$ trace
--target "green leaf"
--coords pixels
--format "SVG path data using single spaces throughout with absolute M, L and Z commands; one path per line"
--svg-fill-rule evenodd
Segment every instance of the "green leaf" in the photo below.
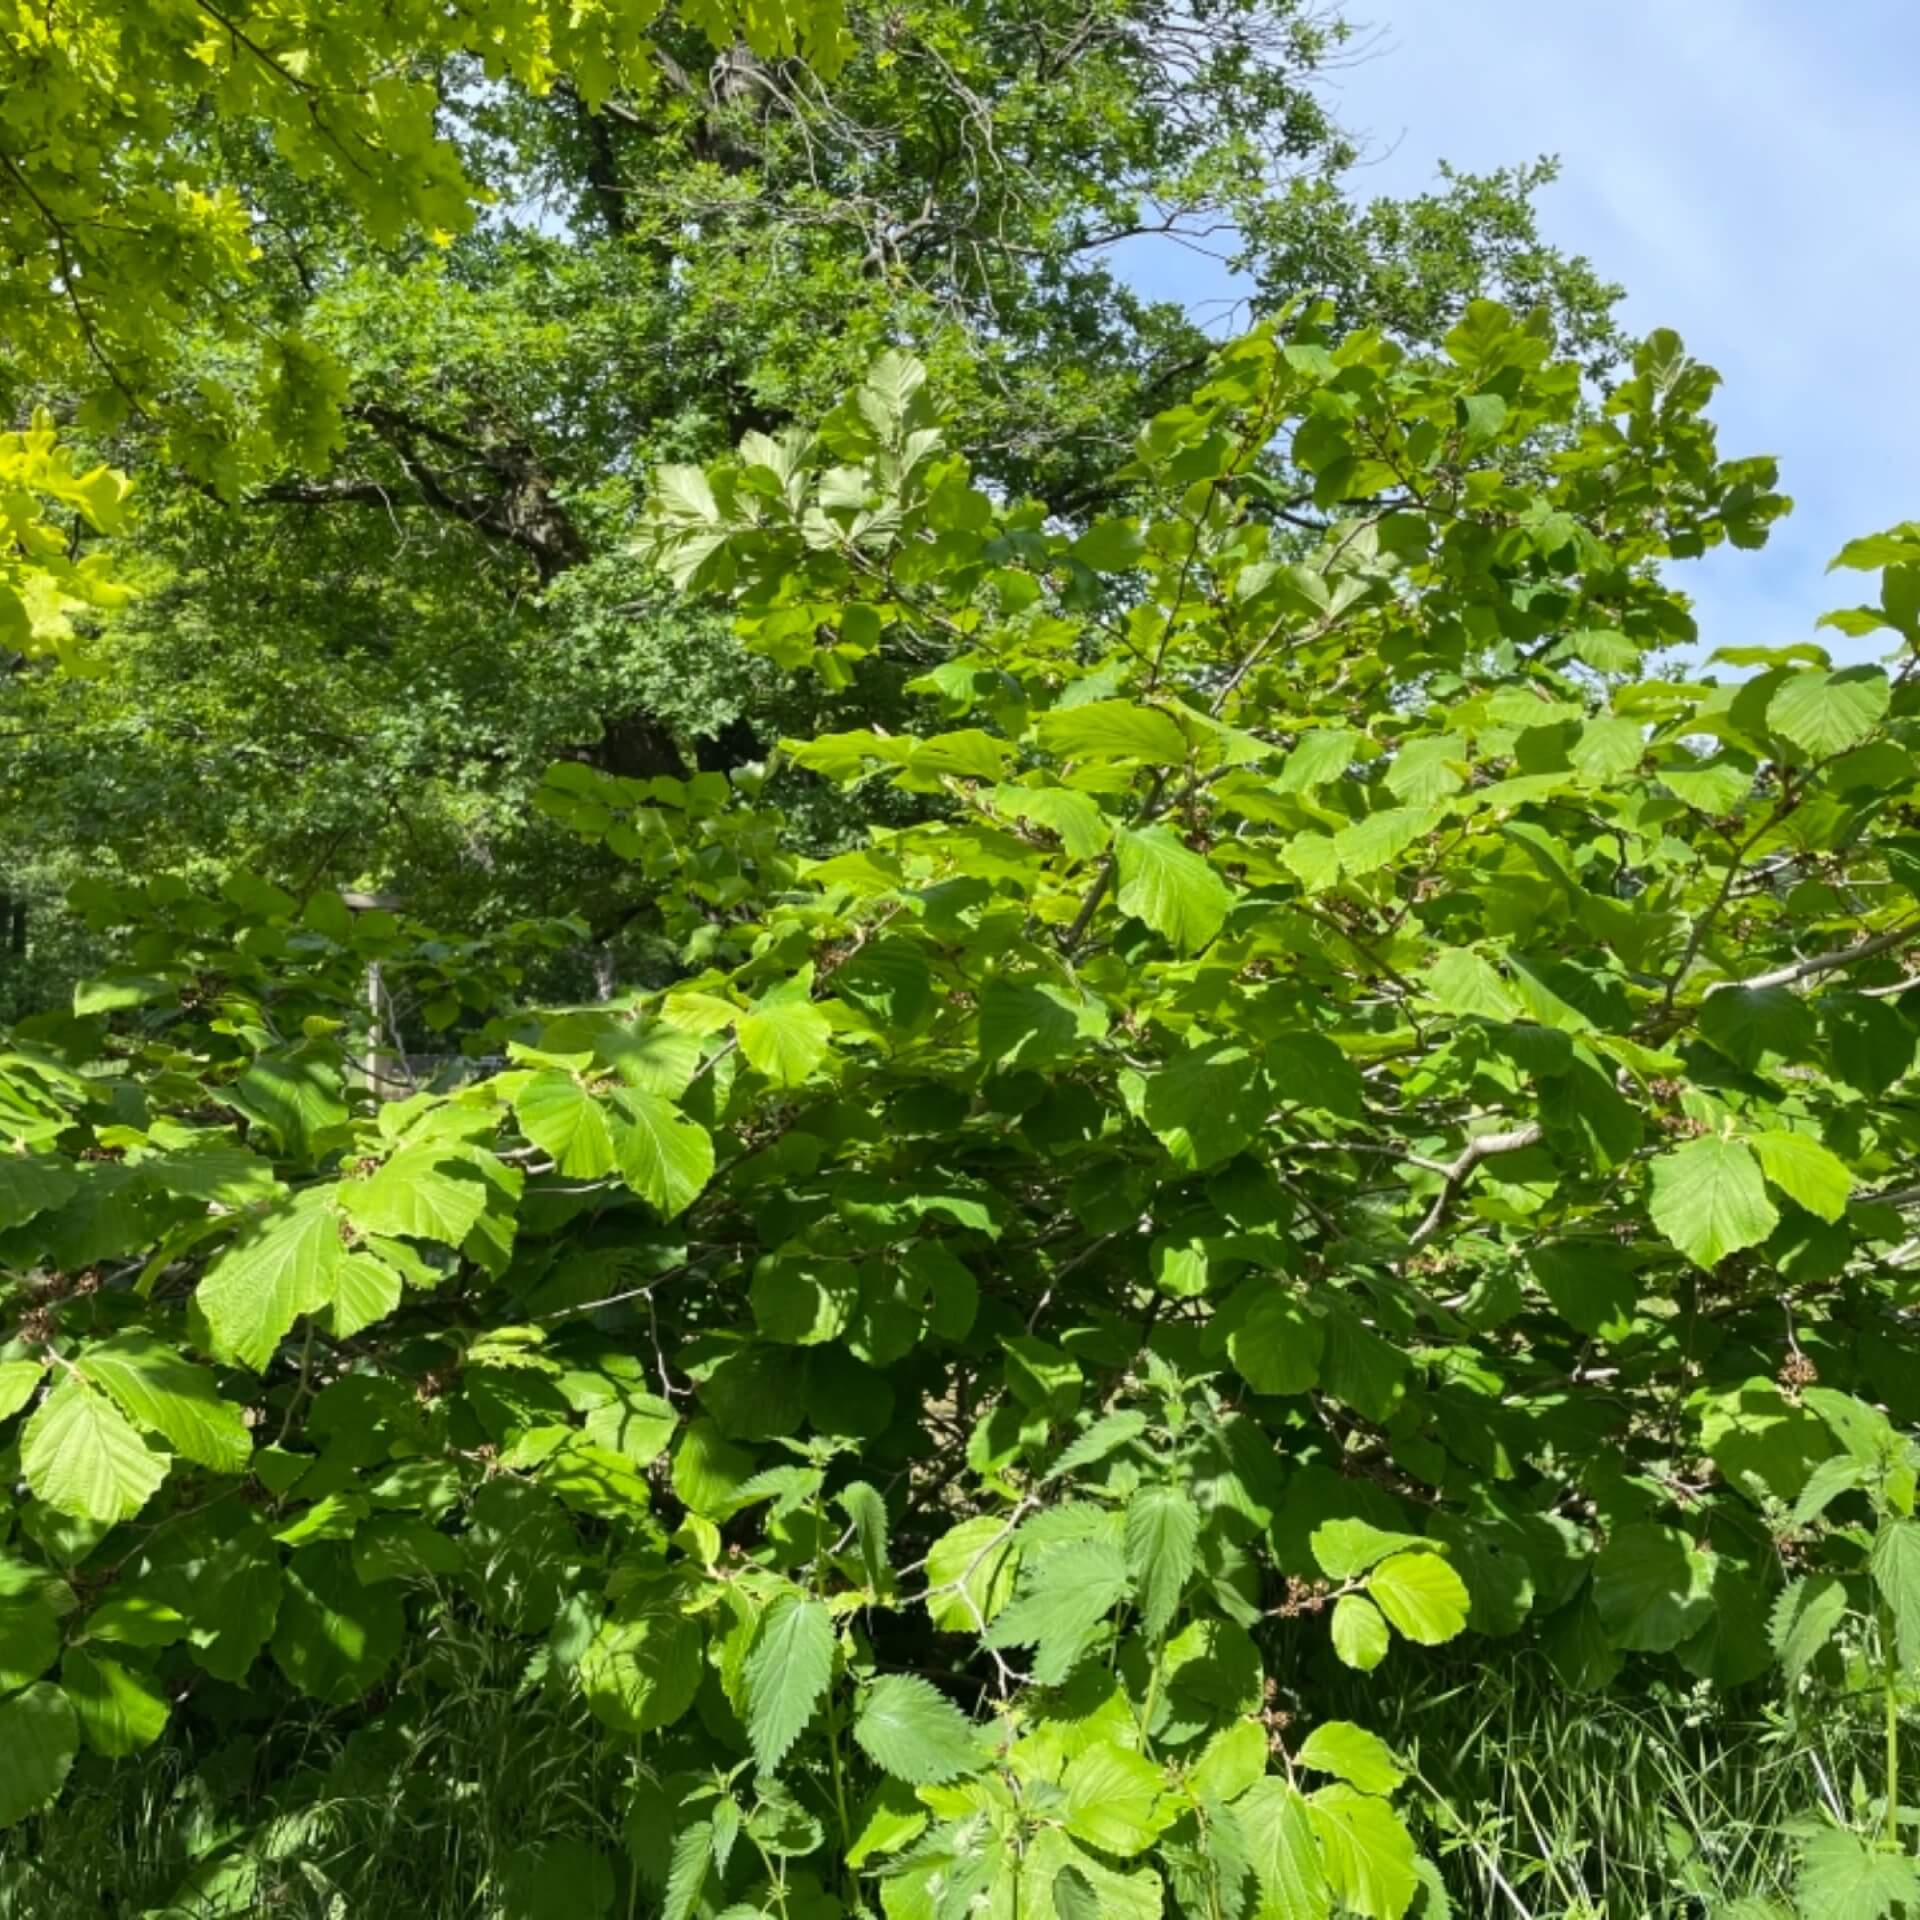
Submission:
M 1806 1408 L 1793 1404 L 1773 1381 L 1756 1377 L 1738 1386 L 1695 1394 L 1688 1407 L 1698 1420 L 1699 1443 L 1731 1486 L 1757 1499 L 1792 1500 L 1816 1466 L 1833 1451 L 1827 1428 Z
M 1568 753 L 1572 765 L 1587 779 L 1602 783 L 1614 781 L 1637 768 L 1646 751 L 1646 734 L 1640 723 L 1627 718 L 1603 715 L 1588 721 Z
M 1770 1639 L 1774 1654 L 1784 1670 L 1789 1686 L 1796 1686 L 1810 1663 L 1830 1644 L 1834 1631 L 1849 1611 L 1845 1582 L 1833 1574 L 1797 1578 L 1781 1593 L 1770 1615 Z
M 1274 782 L 1280 793 L 1312 792 L 1345 776 L 1365 746 L 1364 736 L 1352 731 L 1321 729 L 1302 732 Z
M 1102 572 L 1125 572 L 1137 565 L 1147 552 L 1145 542 L 1137 520 L 1110 516 L 1098 519 L 1074 541 L 1070 550 L 1074 558 L 1092 570 Z
M 1885 1851 L 1876 1842 L 1839 1829 L 1828 1829 L 1803 1842 L 1801 1868 L 1794 1887 L 1800 1913 L 1814 1920 L 1884 1920 L 1902 1905 L 1920 1901 L 1920 1872 L 1905 1853 Z
M 1056 1920 L 1102 1920 L 1102 1908 L 1099 1895 L 1084 1873 L 1076 1866 L 1066 1865 L 1056 1872 L 1048 1893 Z
M 1010 1526 L 994 1515 L 981 1515 L 959 1523 L 940 1536 L 926 1557 L 927 1604 L 931 1625 L 942 1632 L 981 1632 L 1001 1612 L 1013 1594 L 1020 1556 Z
M 896 1782 L 884 1780 L 867 1799 L 856 1818 L 854 1839 L 846 1854 L 847 1864 L 857 1871 L 872 1860 L 897 1851 L 922 1833 L 928 1823 L 928 1812 L 915 1797 Z
M 667 1448 L 678 1424 L 678 1416 L 669 1401 L 645 1391 L 622 1387 L 608 1400 L 588 1411 L 584 1423 L 585 1434 L 592 1443 L 618 1453 L 638 1467 L 648 1467 Z
M 9 1230 L 45 1211 L 64 1205 L 79 1190 L 80 1182 L 72 1166 L 66 1160 L 0 1151 L 0 1230 Z
M 712 1135 L 663 1097 L 637 1090 L 622 1090 L 614 1095 L 614 1104 L 624 1123 L 615 1128 L 615 1149 L 622 1178 L 666 1219 L 675 1218 L 705 1189 L 713 1174 L 715 1162 Z
M 105 1395 L 70 1376 L 57 1385 L 23 1429 L 21 1448 L 22 1472 L 34 1496 L 62 1513 L 112 1526 L 135 1516 L 158 1489 L 167 1474 L 167 1458 L 153 1449 Z
M 1385 778 L 1385 785 L 1396 797 L 1411 804 L 1433 803 L 1451 796 L 1464 786 L 1468 751 L 1465 739 L 1458 734 L 1419 737 L 1409 742 L 1395 756 Z
M 1216 937 L 1233 905 L 1234 893 L 1214 869 L 1164 825 L 1138 830 L 1119 829 L 1114 836 L 1119 878 L 1117 902 L 1122 912 L 1140 919 L 1182 953 L 1196 953 Z
M 1396 1551 L 1428 1547 L 1424 1537 L 1380 1529 L 1359 1518 L 1344 1517 L 1326 1521 L 1312 1531 L 1309 1543 L 1316 1562 L 1330 1579 L 1343 1582 L 1353 1579 Z
M 43 1681 L 0 1703 L 0 1828 L 9 1827 L 51 1803 L 62 1789 L 80 1743 L 76 1712 L 58 1687 Z
M 1920 1521 L 1900 1519 L 1882 1524 L 1874 1538 L 1870 1563 L 1874 1583 L 1893 1616 L 1901 1663 L 1909 1674 L 1920 1674 Z
M 1327 1882 L 1321 1848 L 1305 1798 L 1285 1780 L 1270 1776 L 1255 1783 L 1233 1806 L 1247 1839 L 1249 1857 L 1261 1894 L 1260 1920 L 1325 1920 L 1331 1909 L 1331 1891 Z
M 1701 1629 L 1712 1612 L 1713 1561 L 1679 1530 L 1641 1521 L 1622 1528 L 1609 1539 L 1595 1560 L 1592 1579 L 1595 1604 L 1611 1642 L 1626 1651 L 1667 1652 Z
M 1193 1793 L 1223 1801 L 1234 1800 L 1265 1775 L 1269 1757 L 1266 1731 L 1255 1721 L 1242 1719 L 1213 1736 L 1185 1778 Z
M 1155 1816 L 1166 1780 L 1161 1769 L 1137 1753 L 1103 1739 L 1073 1758 L 1063 1779 L 1066 1830 L 1076 1838 L 1117 1857 L 1130 1858 L 1150 1848 L 1165 1822 Z
M 824 1013 L 804 997 L 793 996 L 767 996 L 739 1021 L 737 1029 L 740 1047 L 748 1062 L 777 1086 L 788 1087 L 801 1085 L 829 1055 L 832 1029 Z
M 713 1827 L 711 1822 L 702 1820 L 684 1828 L 674 1837 L 662 1909 L 662 1920 L 691 1920 L 698 1909 L 713 1851 Z
M 397 1309 L 404 1294 L 402 1275 L 365 1249 L 344 1254 L 333 1269 L 332 1297 L 324 1313 L 324 1322 L 335 1338 L 344 1340 L 388 1317 Z
M 1166 712 L 1123 700 L 1104 700 L 1051 710 L 1036 717 L 1033 729 L 1045 750 L 1065 760 L 1100 759 L 1134 760 L 1153 765 L 1180 764 L 1190 751 L 1186 735 Z
M 1334 845 L 1342 871 L 1350 877 L 1362 877 L 1385 866 L 1433 829 L 1439 816 L 1437 810 L 1421 807 L 1402 807 L 1377 811 L 1334 834 Z
M 259 1372 L 301 1314 L 315 1312 L 330 1302 L 335 1271 L 342 1256 L 340 1221 L 327 1188 L 306 1192 L 253 1224 L 211 1266 L 199 1284 L 196 1297 L 219 1349 Z
M 1875 667 L 1858 667 L 1826 672 L 1809 670 L 1786 677 L 1768 703 L 1767 726 L 1815 759 L 1828 758 L 1862 742 L 1887 714 L 1892 694 L 1885 674 Z
M 1708 1135 L 1662 1155 L 1653 1162 L 1650 1216 L 1669 1241 L 1697 1265 L 1710 1272 L 1726 1255 L 1763 1242 L 1778 1223 L 1779 1213 L 1767 1196 L 1760 1167 L 1747 1145 Z
M 302 1547 L 289 1557 L 272 1644 L 274 1661 L 298 1690 L 328 1705 L 344 1706 L 360 1699 L 377 1684 L 399 1652 L 407 1625 L 402 1601 L 390 1586 L 363 1586 L 344 1547 L 329 1543 Z
M 1753 1136 L 1751 1143 L 1767 1179 L 1808 1212 L 1832 1223 L 1843 1218 L 1855 1184 L 1850 1170 L 1828 1148 L 1806 1134 L 1771 1130 Z
M 893 1778 L 912 1785 L 941 1785 L 976 1771 L 980 1763 L 978 1734 L 971 1720 L 925 1679 L 910 1675 L 889 1675 L 875 1681 L 853 1726 L 854 1739 L 877 1767 Z
M 62 1684 L 88 1746 L 106 1757 L 126 1757 L 152 1744 L 163 1733 L 171 1713 L 167 1702 L 144 1678 L 113 1659 L 70 1648 L 62 1663 Z
M 888 1518 L 884 1500 L 876 1488 L 863 1481 L 856 1481 L 843 1488 L 835 1498 L 854 1525 L 864 1573 L 869 1589 L 877 1593 L 888 1586 L 890 1573 L 888 1557 Z
M 1483 958 L 1466 948 L 1452 948 L 1439 955 L 1424 973 L 1429 994 L 1445 1011 L 1459 1015 L 1475 1015 L 1502 1022 L 1514 1019 L 1519 1008 L 1499 973 Z
M 1406 1778 L 1385 1743 L 1375 1735 L 1349 1722 L 1333 1721 L 1318 1725 L 1293 1756 L 1297 1766 L 1333 1774 L 1364 1793 L 1383 1794 L 1392 1792 Z
M 131 1329 L 86 1350 L 80 1357 L 81 1370 L 109 1393 L 132 1418 L 161 1435 L 177 1453 L 214 1473 L 244 1474 L 254 1449 L 242 1407 L 219 1395 L 213 1375 L 141 1330 Z
M 1458 1573 L 1437 1552 L 1403 1551 L 1392 1555 L 1375 1566 L 1367 1578 L 1367 1593 L 1394 1627 L 1406 1638 L 1422 1645 L 1436 1645 L 1456 1636 L 1465 1629 L 1470 1603 L 1468 1592 Z
M 603 1621 L 580 1661 L 576 1676 L 589 1709 L 604 1724 L 624 1733 L 643 1735 L 677 1722 L 691 1707 L 699 1686 L 703 1662 L 702 1632 L 698 1621 L 668 1603 L 618 1612 Z
M 1061 1684 L 1103 1620 L 1126 1594 L 1129 1586 L 1127 1567 L 1120 1548 L 1106 1541 L 1088 1540 L 1064 1545 L 1046 1555 L 1017 1598 L 994 1620 L 985 1640 L 990 1647 L 1032 1646 L 1035 1650 L 1033 1676 L 1043 1685 Z
M 462 1244 L 487 1208 L 488 1187 L 477 1168 L 447 1156 L 443 1146 L 425 1143 L 401 1148 L 365 1180 L 349 1180 L 340 1186 L 341 1209 L 366 1233 L 430 1239 L 456 1248 Z
M 1309 1815 L 1322 1844 L 1328 1882 L 1349 1908 L 1371 1920 L 1399 1920 L 1407 1911 L 1417 1890 L 1412 1838 L 1389 1803 L 1338 1784 L 1317 1790 L 1308 1800 Z
M 23 1409 L 32 1400 L 47 1371 L 42 1361 L 22 1359 L 0 1362 L 0 1422 L 9 1419 Z
M 617 1158 L 605 1106 L 569 1073 L 552 1068 L 535 1074 L 514 1098 L 515 1111 L 527 1138 L 551 1158 L 557 1171 L 570 1179 L 596 1180 L 616 1170 Z
M 1055 1460 L 1045 1476 L 1048 1481 L 1054 1481 L 1071 1475 L 1107 1457 L 1145 1432 L 1149 1424 L 1145 1415 L 1133 1409 L 1123 1409 L 1101 1416 L 1071 1442 Z
M 1386 1656 L 1390 1647 L 1390 1633 L 1385 1619 L 1371 1601 L 1360 1595 L 1344 1595 L 1335 1603 L 1331 1625 L 1332 1641 L 1337 1657 L 1347 1666 L 1363 1672 L 1372 1671 Z
M 1032 788 L 1002 785 L 992 791 L 995 810 L 1012 818 L 1030 821 L 1059 837 L 1064 851 L 1074 861 L 1094 859 L 1110 844 L 1113 826 L 1092 797 L 1065 787 Z
M 63 1591 L 50 1580 L 39 1589 L 13 1590 L 25 1584 L 10 1577 L 0 1584 L 0 1697 L 36 1680 L 59 1659 L 62 1640 L 60 1617 L 52 1600 Z M 27 1571 L 16 1562 L 7 1567 L 8 1576 Z
M 262 1056 L 235 1082 L 223 1089 L 223 1100 L 272 1132 L 289 1156 L 304 1157 L 317 1152 L 320 1138 L 345 1125 L 349 1115 L 337 1068 L 331 1060 L 319 1055 L 303 1056 Z
M 1304 1393 L 1318 1383 L 1325 1342 L 1324 1328 L 1285 1285 L 1269 1280 L 1256 1283 L 1258 1291 L 1227 1340 L 1228 1353 L 1236 1368 L 1257 1393 L 1284 1395 Z
M 830 1683 L 835 1637 L 830 1615 L 820 1602 L 783 1593 L 762 1616 L 744 1671 L 748 1732 L 757 1765 L 766 1773 L 777 1769 L 804 1728 Z
M 1151 1640 L 1162 1637 L 1171 1623 L 1196 1564 L 1201 1515 L 1190 1496 L 1179 1488 L 1161 1486 L 1142 1489 L 1128 1502 L 1125 1521 L 1125 1555 L 1139 1600 L 1142 1629 Z

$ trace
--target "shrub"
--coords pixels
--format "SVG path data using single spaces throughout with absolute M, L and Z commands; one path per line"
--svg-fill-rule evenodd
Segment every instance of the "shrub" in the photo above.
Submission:
M 1783 505 L 1766 461 L 1721 461 L 1703 411 L 1715 380 L 1659 334 L 1599 411 L 1531 326 L 1479 305 L 1429 362 L 1366 334 L 1332 345 L 1308 313 L 1229 348 L 1197 401 L 1152 423 L 1127 473 L 1140 509 L 1078 532 L 972 487 L 912 361 L 890 355 L 814 436 L 749 437 L 728 464 L 662 474 L 646 548 L 688 590 L 728 597 L 750 646 L 836 686 L 907 674 L 927 724 L 785 743 L 793 767 L 912 802 L 852 852 L 809 858 L 754 775 L 637 782 L 556 767 L 542 805 L 640 867 L 685 969 L 669 990 L 540 1015 L 510 1012 L 511 959 L 252 882 L 210 899 L 162 884 L 88 903 L 131 932 L 126 967 L 20 1031 L 0 1068 L 0 1255 L 15 1321 L 0 1380 L 22 1492 L 5 1555 L 0 1819 L 56 1795 L 78 1745 L 129 1754 L 184 1712 L 299 1693 L 344 1710 L 378 1693 L 440 1589 L 528 1647 L 528 1684 L 584 1704 L 637 1755 L 621 1870 L 667 1913 L 1157 1915 L 1393 1916 L 1446 1903 L 1395 1802 L 1404 1768 L 1383 1740 L 1275 1680 L 1306 1644 L 1387 1685 L 1459 1634 L 1529 1639 L 1575 1691 L 1650 1661 L 1719 1687 L 1881 1685 L 1889 1732 L 1883 1789 L 1807 1835 L 1805 1900 L 1913 1898 L 1896 1793 L 1898 1704 L 1920 1649 L 1913 1450 L 1895 1426 L 1920 1410 L 1903 1315 L 1913 1022 L 1901 954 L 1920 934 L 1910 671 L 1835 667 L 1815 646 L 1731 650 L 1732 684 L 1657 663 L 1693 631 L 1662 562 L 1762 539 Z M 380 1102 L 351 1085 L 370 957 L 508 1067 L 454 1091 Z M 1880 603 L 1837 620 L 1920 647 L 1920 529 L 1900 528 L 1841 556 L 1882 576 Z M 581 1911 L 616 1897 L 605 1861 L 569 1841 Z

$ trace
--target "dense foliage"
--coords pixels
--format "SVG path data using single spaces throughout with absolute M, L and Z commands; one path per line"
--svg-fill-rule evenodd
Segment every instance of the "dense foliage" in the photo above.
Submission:
M 750 657 L 849 698 L 857 725 L 784 742 L 785 777 L 837 788 L 858 842 L 823 854 L 756 766 L 635 779 L 564 761 L 541 787 L 542 813 L 630 868 L 674 960 L 671 983 L 537 1016 L 512 1007 L 522 969 L 569 929 L 534 922 L 465 946 L 322 888 L 93 885 L 78 897 L 124 958 L 16 1033 L 0 1065 L 7 1473 L 0 1817 L 19 1821 L 59 1792 L 78 1751 L 137 1753 L 179 1716 L 267 1714 L 290 1691 L 380 1727 L 381 1688 L 435 1620 L 475 1616 L 524 1646 L 530 1696 L 578 1698 L 632 1743 L 621 1859 L 557 1844 L 537 1869 L 571 1911 L 1202 1916 L 1446 1913 L 1440 1846 L 1367 1718 L 1318 1708 L 1315 1662 L 1396 1683 L 1456 1636 L 1539 1644 L 1571 1691 L 1662 1675 L 1776 1691 L 1787 1714 L 1884 1711 L 1884 1768 L 1808 1818 L 1795 1841 L 1803 1913 L 1885 1915 L 1920 1897 L 1899 1790 L 1900 1715 L 1920 1666 L 1915 1375 L 1906 1330 L 1920 842 L 1912 837 L 1920 528 L 1849 547 L 1879 595 L 1835 622 L 1898 643 L 1898 666 L 1837 668 L 1812 644 L 1729 654 L 1730 677 L 1658 664 L 1692 629 L 1661 564 L 1724 542 L 1757 547 L 1784 506 L 1769 461 L 1721 459 L 1705 410 L 1715 377 L 1657 334 L 1597 410 L 1533 321 L 1475 303 L 1429 355 L 1301 311 L 1227 349 L 1189 400 L 1146 424 L 1102 514 L 1079 524 L 974 473 L 919 362 L 889 352 L 811 434 L 750 432 L 728 460 L 658 473 L 643 553 L 683 592 L 729 604 Z M 425 1024 L 459 1036 L 476 1078 L 405 1098 L 405 1036 L 366 1017 L 366 966 Z M 218 1907 L 262 1867 L 245 1847 L 212 1856 L 197 1889 Z M 859 691 L 883 673 L 898 692 L 882 725 Z
M 337 170 L 311 171 L 198 97 L 168 120 L 167 166 L 216 176 L 247 210 L 248 272 L 179 308 L 141 284 L 123 290 L 128 326 L 179 309 L 138 410 L 90 398 L 111 384 L 87 358 L 45 353 L 0 310 L 0 387 L 10 408 L 43 399 L 96 461 L 138 475 L 133 532 L 115 543 L 119 574 L 140 592 L 103 635 L 81 622 L 94 677 L 29 672 L 8 684 L 0 806 L 11 827 L 0 884 L 27 912 L 26 954 L 0 978 L 0 1011 L 25 1011 L 100 959 L 59 904 L 79 875 L 142 877 L 162 844 L 171 868 L 207 881 L 238 865 L 306 884 L 396 891 L 433 923 L 494 930 L 530 913 L 583 913 L 588 934 L 542 972 L 547 992 L 665 975 L 643 892 L 604 850 L 567 835 L 530 805 L 548 763 L 568 756 L 629 777 L 743 765 L 820 722 L 817 699 L 631 563 L 632 523 L 653 464 L 717 457 L 747 431 L 820 416 L 888 344 L 910 346 L 933 366 L 983 478 L 1084 519 L 1105 510 L 1138 427 L 1192 389 L 1215 342 L 1197 316 L 1141 298 L 1126 277 L 1145 249 L 1239 251 L 1266 307 L 1305 289 L 1334 299 L 1340 321 L 1431 346 L 1477 293 L 1544 308 L 1567 351 L 1604 370 L 1620 351 L 1609 286 L 1541 241 L 1533 211 L 1545 170 L 1445 182 L 1410 201 L 1365 205 L 1322 81 L 1351 50 L 1339 23 L 1299 0 L 1169 11 L 1155 0 L 921 0 L 849 7 L 837 71 L 711 46 L 698 11 L 653 20 L 647 52 L 605 97 L 559 77 L 544 93 L 479 75 L 473 52 L 419 65 L 439 86 L 434 124 L 464 173 L 494 194 L 469 230 L 438 239 L 371 218 Z M 321 426 L 303 425 L 259 371 L 274 341 L 293 340 Z M 845 838 L 853 822 L 792 781 L 782 804 L 810 810 L 821 845 Z M 897 724 L 897 687 L 877 674 L 858 689 L 867 714 Z M 345 34 L 387 14 L 328 8 Z M 176 256 L 155 245 L 131 256 L 152 274 Z

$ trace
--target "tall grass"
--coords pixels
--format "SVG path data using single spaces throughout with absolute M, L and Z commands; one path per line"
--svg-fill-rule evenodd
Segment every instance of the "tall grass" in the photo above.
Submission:
M 578 1893 L 581 1862 L 592 1868 L 610 1920 L 636 1920 L 654 1907 L 626 1870 L 622 1819 L 634 1747 L 593 1722 L 564 1685 L 544 1685 L 525 1648 L 448 1609 L 416 1665 L 398 1677 L 375 1712 L 337 1721 L 292 1707 L 273 1725 L 219 1729 L 219 1700 L 210 1698 L 191 1742 L 164 1746 L 138 1763 L 83 1763 L 58 1809 L 0 1838 L 0 1920 L 153 1916 L 194 1920 L 593 1920 Z M 1677 1690 L 1574 1696 L 1535 1655 L 1364 1677 L 1315 1665 L 1289 1677 L 1303 1720 L 1351 1717 L 1385 1736 L 1411 1768 L 1404 1799 L 1425 1847 L 1441 1864 L 1457 1915 L 1483 1920 L 1711 1920 L 1742 1897 L 1783 1897 L 1792 1873 L 1785 1826 L 1872 1759 L 1871 1731 L 1842 1720 L 1806 1730 Z M 575 1874 L 553 1874 L 556 1847 L 568 1851 Z
M 528 1671 L 527 1646 L 487 1632 L 449 1609 L 415 1667 L 398 1677 L 376 1714 L 355 1713 L 353 1729 L 295 1708 L 271 1725 L 164 1746 L 137 1762 L 82 1766 L 57 1808 L 0 1839 L 0 1920 L 96 1920 L 102 1915 L 208 1920 L 591 1920 L 544 1867 L 557 1843 L 587 1848 L 611 1865 L 625 1851 L 621 1823 L 633 1746 L 599 1726 L 566 1687 L 545 1687 Z
M 1316 1718 L 1353 1717 L 1386 1738 L 1409 1766 L 1408 1808 L 1424 1848 L 1438 1861 L 1459 1912 L 1488 1920 L 1710 1920 L 1742 1900 L 1787 1900 L 1795 1866 L 1788 1828 L 1832 1795 L 1831 1784 L 1877 1768 L 1877 1729 L 1844 1714 L 1797 1727 L 1762 1696 L 1744 1708 L 1701 1688 L 1687 1692 L 1655 1685 L 1593 1696 L 1571 1693 L 1539 1654 L 1517 1652 L 1466 1666 L 1429 1663 L 1417 1677 L 1401 1674 L 1389 1685 L 1320 1668 L 1295 1680 Z

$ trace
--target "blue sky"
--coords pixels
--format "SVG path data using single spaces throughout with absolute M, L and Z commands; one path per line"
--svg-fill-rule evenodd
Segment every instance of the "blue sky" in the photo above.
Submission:
M 1725 454 L 1776 453 L 1796 509 L 1761 554 L 1717 553 L 1675 575 L 1693 595 L 1706 646 L 1811 638 L 1817 614 L 1851 599 L 1864 577 L 1823 571 L 1845 538 L 1920 515 L 1920 0 L 1370 0 L 1376 50 L 1334 81 L 1341 117 L 1377 157 L 1356 177 L 1365 192 L 1402 193 L 1430 184 L 1439 159 L 1478 170 L 1554 152 L 1564 171 L 1541 205 L 1547 235 L 1629 289 L 1625 317 L 1636 332 L 1668 324 L 1726 378 L 1715 410 Z M 1224 270 L 1185 254 L 1137 260 L 1141 282 L 1198 303 L 1233 291 Z M 1873 657 L 1877 646 L 1824 635 L 1836 655 Z

